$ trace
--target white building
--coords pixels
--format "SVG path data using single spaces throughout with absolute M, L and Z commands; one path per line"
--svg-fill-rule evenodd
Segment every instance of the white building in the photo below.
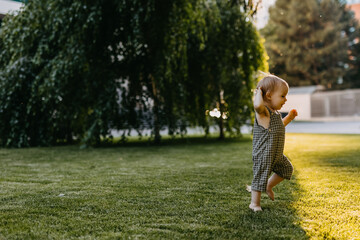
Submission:
M 287 101 L 281 110 L 282 113 L 288 113 L 291 109 L 295 109 L 298 111 L 298 115 L 297 120 L 310 120 L 312 117 L 311 113 L 312 111 L 312 98 L 313 94 L 324 89 L 324 87 L 322 86 L 307 86 L 305 87 L 291 87 L 287 96 Z
M 0 19 L 1 19 L 7 14 L 12 11 L 16 11 L 20 9 L 22 5 L 24 4 L 18 1 L 4 0 L 0 0 Z
M 302 120 L 306 121 L 313 120 L 327 120 L 332 119 L 334 120 L 342 118 L 353 119 L 360 117 L 360 89 L 353 89 L 334 91 L 324 91 L 324 86 L 309 86 L 305 87 L 291 87 L 287 97 L 287 102 L 280 111 L 281 113 L 286 114 L 292 109 L 296 109 L 298 112 L 298 116 L 295 120 Z

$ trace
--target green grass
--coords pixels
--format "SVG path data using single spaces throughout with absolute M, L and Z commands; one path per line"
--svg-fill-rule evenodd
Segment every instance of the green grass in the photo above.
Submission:
M 250 197 L 244 186 L 252 181 L 251 141 L 249 137 L 221 142 L 211 139 L 206 141 L 197 139 L 181 140 L 159 146 L 131 143 L 121 147 L 80 150 L 76 147 L 33 148 L 25 149 L 0 149 L 0 239 L 204 239 L 305 239 L 312 238 L 359 239 L 359 201 L 354 197 L 359 195 L 359 155 L 357 146 L 360 141 L 360 136 L 288 134 L 287 138 L 286 152 L 293 161 L 296 171 L 292 181 L 285 181 L 275 189 L 277 201 L 273 202 L 264 197 L 262 203 L 264 211 L 260 213 L 253 213 L 248 208 Z
M 292 205 L 300 218 L 300 222 L 298 222 L 312 239 L 360 239 L 360 144 L 360 135 L 311 135 L 293 134 L 288 136 L 286 146 L 287 155 L 292 159 L 296 168 L 296 180 L 300 186 L 300 191 L 295 194 L 295 200 Z

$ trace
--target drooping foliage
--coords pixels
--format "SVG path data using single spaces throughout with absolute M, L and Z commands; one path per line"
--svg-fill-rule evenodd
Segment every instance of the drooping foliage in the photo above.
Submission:
M 161 1 L 157 0 L 111 1 L 96 0 L 90 1 L 71 1 L 67 0 L 53 1 L 37 0 L 31 1 L 16 15 L 6 17 L 1 27 L 0 40 L 0 145 L 21 147 L 26 146 L 51 145 L 61 142 L 83 141 L 84 146 L 98 144 L 101 138 L 111 137 L 111 130 L 136 130 L 140 133 L 145 129 L 151 129 L 155 140 L 160 142 L 160 129 L 168 128 L 170 134 L 185 133 L 188 126 L 209 126 L 205 111 L 219 103 L 220 111 L 228 112 L 227 129 L 238 129 L 250 116 L 251 87 L 253 83 L 252 73 L 264 66 L 264 52 L 261 41 L 254 27 L 246 17 L 253 9 L 241 1 L 223 1 L 213 2 L 197 0 Z M 227 110 L 223 110 L 226 101 Z M 219 100 L 221 91 L 223 97 Z
M 119 4 L 119 21 L 123 24 L 118 28 L 119 34 L 115 36 L 113 57 L 122 56 L 117 62 L 122 70 L 120 75 L 125 85 L 122 89 L 122 115 L 126 122 L 123 127 L 127 127 L 139 130 L 152 127 L 155 141 L 160 141 L 159 131 L 166 126 L 170 133 L 183 132 L 186 126 L 185 109 L 185 95 L 184 82 L 187 77 L 187 36 L 188 32 L 194 31 L 201 18 L 198 11 L 200 1 L 128 1 L 125 5 Z M 197 36 L 202 34 L 201 30 L 196 32 Z
M 194 115 L 198 114 L 197 119 L 201 121 L 197 122 L 206 129 L 213 123 L 208 121 L 208 117 L 202 114 L 207 110 L 218 109 L 221 116 L 215 120 L 220 130 L 220 138 L 224 138 L 224 131 L 240 133 L 240 127 L 248 121 L 252 111 L 251 90 L 254 86 L 254 73 L 259 69 L 267 71 L 266 54 L 262 44 L 262 40 L 250 20 L 250 13 L 253 11 L 252 6 L 245 6 L 236 2 L 221 1 L 217 1 L 207 5 L 206 9 L 205 18 L 207 29 L 204 41 L 200 41 L 196 38 L 190 38 L 189 45 L 189 69 L 188 94 L 196 96 L 196 98 L 189 98 L 192 102 L 187 105 L 191 107 L 188 112 L 194 111 Z M 246 14 L 240 7 L 249 7 Z
M 117 113 L 118 105 L 116 99 L 116 86 L 115 77 L 111 70 L 111 62 L 108 54 L 106 34 L 108 29 L 104 17 L 107 10 L 112 8 L 109 3 L 80 1 L 31 1 L 18 15 L 6 19 L 2 25 L 1 38 L 0 106 L 1 138 L 3 145 L 12 146 L 47 145 L 67 140 L 92 138 L 99 141 L 100 134 L 105 134 L 112 124 L 112 120 Z

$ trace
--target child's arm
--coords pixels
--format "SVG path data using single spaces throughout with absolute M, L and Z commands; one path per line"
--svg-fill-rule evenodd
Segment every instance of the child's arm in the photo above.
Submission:
M 283 118 L 283 122 L 284 126 L 287 126 L 291 121 L 295 119 L 295 118 L 298 114 L 296 110 L 294 109 L 292 109 L 287 116 Z
M 267 111 L 265 106 L 264 103 L 263 97 L 262 90 L 261 88 L 257 88 L 255 91 L 254 108 L 257 113 L 261 115 L 266 115 Z

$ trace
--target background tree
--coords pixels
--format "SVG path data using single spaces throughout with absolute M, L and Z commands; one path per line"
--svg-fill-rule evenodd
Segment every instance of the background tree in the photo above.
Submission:
M 49 1 L 39 0 L 29 2 L 19 14 L 5 18 L 0 35 L 0 118 L 0 140 L 2 145 L 19 147 L 24 146 L 49 145 L 80 140 L 85 145 L 97 145 L 102 138 L 111 138 L 111 130 L 137 130 L 140 134 L 144 128 L 152 129 L 155 141 L 160 142 L 160 130 L 166 127 L 171 135 L 185 133 L 187 126 L 208 125 L 204 116 L 205 109 L 218 103 L 221 112 L 228 112 L 230 117 L 225 122 L 227 129 L 240 129 L 240 125 L 251 116 L 249 105 L 251 101 L 252 73 L 263 66 L 263 48 L 255 29 L 247 17 L 251 12 L 251 4 L 246 4 L 242 1 L 220 1 L 212 2 L 199 0 L 175 1 L 142 0 L 126 1 Z M 196 54 L 201 57 L 195 68 L 190 65 L 196 62 Z M 223 136 L 224 122 L 220 120 L 221 136 Z M 193 111 L 191 103 L 196 103 Z
M 345 23 L 344 31 L 348 39 L 348 57 L 346 62 L 344 62 L 344 66 L 346 70 L 346 73 L 343 78 L 343 82 L 342 86 L 345 88 L 360 88 L 360 29 L 358 20 L 355 18 L 354 13 L 344 5 L 341 8 L 343 15 L 341 21 Z
M 191 107 L 187 112 L 193 112 L 199 122 L 206 130 L 212 123 L 206 120 L 205 111 L 216 108 L 220 113 L 220 117 L 216 119 L 216 124 L 218 125 L 220 133 L 220 138 L 224 138 L 224 131 L 240 133 L 240 128 L 245 122 L 250 120 L 252 109 L 252 95 L 251 90 L 254 86 L 254 73 L 259 69 L 266 70 L 266 54 L 262 44 L 262 41 L 250 19 L 251 14 L 256 11 L 256 6 L 248 5 L 242 1 L 215 1 L 206 3 L 204 8 L 205 12 L 205 18 L 207 29 L 204 41 L 197 41 L 191 38 L 189 42 L 189 78 L 187 92 L 191 95 L 196 95 L 196 98 L 187 98 L 191 101 L 187 105 Z
M 267 26 L 263 29 L 262 33 L 266 39 L 265 45 L 269 55 L 270 59 L 269 63 L 271 72 L 289 81 L 290 85 L 296 86 L 321 84 L 331 88 L 347 73 L 344 64 L 347 60 L 348 56 L 347 51 L 348 37 L 345 33 L 347 23 L 341 20 L 345 20 L 343 11 L 345 2 L 334 0 L 328 0 L 318 1 L 314 0 L 294 1 L 277 0 L 274 6 L 270 8 L 270 18 Z
M 100 1 L 90 3 L 81 1 L 30 1 L 18 15 L 7 17 L 2 26 L 1 38 L 0 73 L 0 119 L 2 123 L 0 129 L 2 144 L 9 146 L 51 145 L 59 141 L 71 141 L 75 138 L 89 142 L 93 141 L 98 142 L 101 134 L 106 135 L 111 126 L 109 119 L 113 119 L 112 115 L 117 113 L 116 89 L 113 75 L 108 71 L 111 67 L 107 49 L 106 41 L 103 37 L 108 29 L 104 22 L 105 10 L 112 7 Z
M 184 82 L 187 77 L 187 33 L 193 29 L 201 18 L 197 11 L 200 1 L 165 1 L 152 0 L 148 1 L 129 1 L 125 4 L 119 4 L 119 34 L 114 43 L 114 57 L 122 56 L 118 63 L 123 71 L 120 75 L 127 87 L 122 89 L 124 119 L 130 120 L 127 125 L 140 131 L 145 128 L 151 128 L 156 142 L 160 142 L 160 130 L 166 126 L 171 134 L 184 132 L 186 127 Z M 196 35 L 201 34 L 199 31 Z
M 150 124 L 145 127 L 154 127 L 155 139 L 159 140 L 159 130 L 164 123 L 169 123 L 169 129 L 173 129 L 172 119 L 177 119 L 171 112 L 174 99 L 182 101 L 171 94 L 183 94 L 179 86 L 180 76 L 185 76 L 186 65 L 182 64 L 183 60 L 184 36 L 188 30 L 188 15 L 193 11 L 190 1 L 161 2 L 157 1 L 132 1 L 116 2 L 99 0 L 90 2 L 76 1 L 38 1 L 30 2 L 19 15 L 8 18 L 1 35 L 3 50 L 1 58 L 1 104 L 0 117 L 5 124 L 0 131 L 3 144 L 11 146 L 46 145 L 67 140 L 80 139 L 86 144 L 98 144 L 101 136 L 107 137 L 112 129 L 139 128 L 145 120 L 151 119 Z M 147 102 L 144 108 L 151 116 L 146 115 L 141 109 L 142 102 Z M 119 91 L 123 93 L 119 100 Z M 145 108 L 152 105 L 151 110 Z

